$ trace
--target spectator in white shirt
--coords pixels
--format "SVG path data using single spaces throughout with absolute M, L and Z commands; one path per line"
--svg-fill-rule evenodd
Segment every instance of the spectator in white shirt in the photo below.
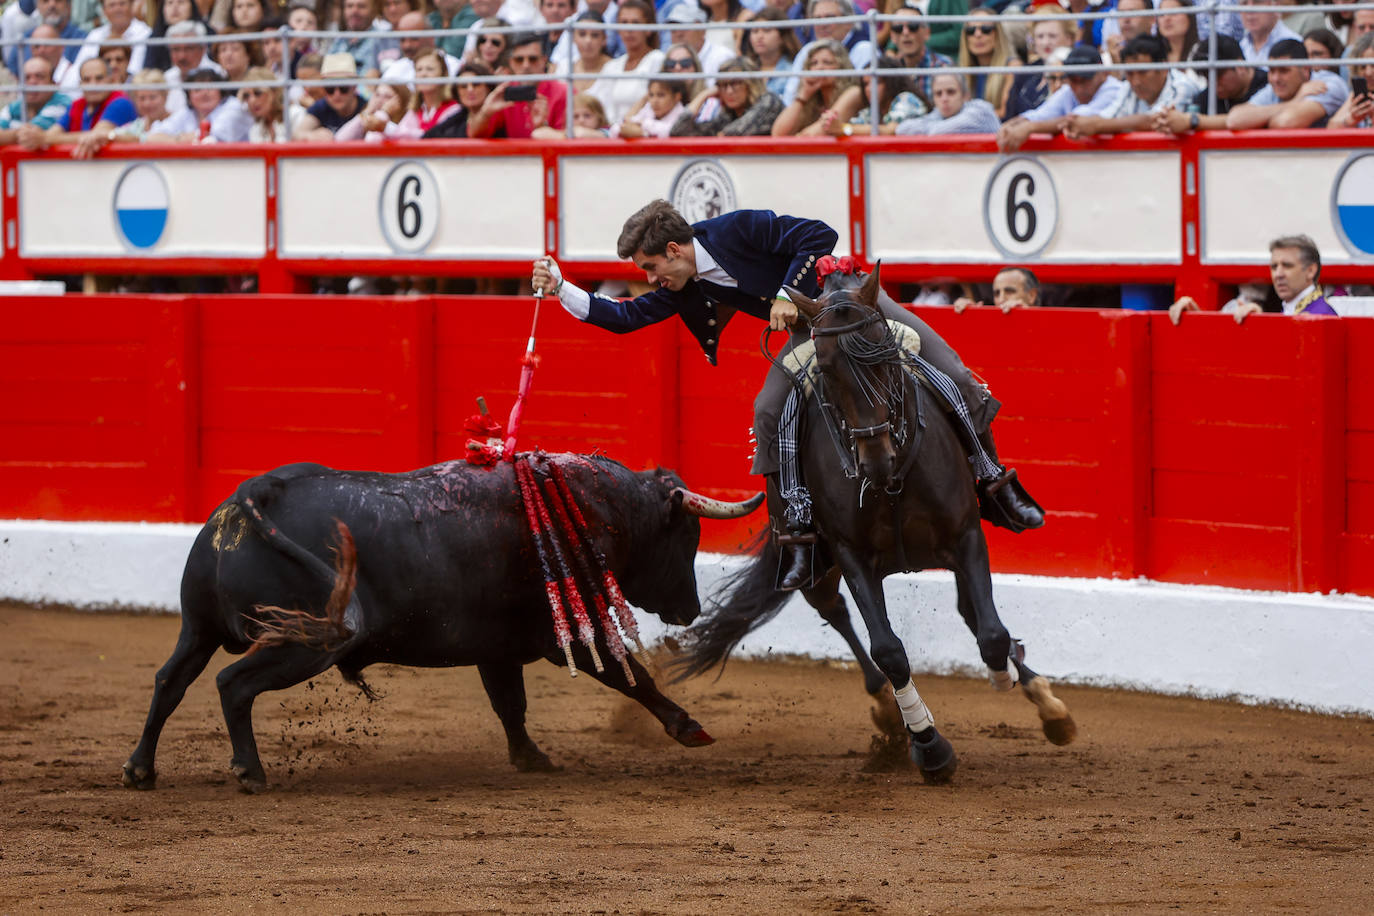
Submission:
M 1099 114 L 1113 104 L 1120 92 L 1125 91 L 1125 84 L 1109 75 L 1105 69 L 1067 73 L 1065 80 L 1067 84 L 1054 91 L 1043 104 L 1021 116 L 1003 123 L 998 132 L 998 148 L 1004 152 L 1016 151 L 1033 134 L 1055 135 L 1062 132 L 1068 124 L 1070 117 Z M 1078 45 L 1071 50 L 1064 60 L 1066 66 L 1101 66 L 1103 62 L 1098 51 L 1086 45 Z
M 410 11 L 399 18 L 394 34 L 398 40 L 400 57 L 388 65 L 381 75 L 382 82 L 406 84 L 410 90 L 414 91 L 413 81 L 415 77 L 415 59 L 424 52 L 436 48 L 436 37 L 413 34 L 426 30 L 425 15 L 419 11 Z M 448 75 L 456 75 L 462 63 L 450 55 L 444 54 Z
M 647 90 L 648 77 L 660 72 L 665 56 L 657 48 L 659 36 L 656 30 L 637 29 L 621 31 L 621 37 L 626 49 L 625 54 L 613 59 L 602 68 L 601 76 L 588 91 L 601 102 L 609 123 L 620 123 L 642 100 Z M 623 25 L 648 25 L 654 23 L 653 6 L 645 0 L 621 0 L 617 21 Z M 641 74 L 643 79 L 613 79 L 607 77 L 631 73 Z
M 191 73 L 202 70 L 210 70 L 222 77 L 224 71 L 208 57 L 206 43 L 199 41 L 207 36 L 207 28 L 201 21 L 185 20 L 167 28 L 166 37 L 170 39 L 189 39 L 183 42 L 169 44 L 167 48 L 172 65 L 164 73 L 165 80 L 172 89 L 168 96 L 168 109 L 175 114 L 186 107 L 186 96 L 179 86 Z
M 1250 8 L 1240 14 L 1244 33 L 1239 41 L 1247 61 L 1263 61 L 1269 58 L 1272 50 L 1279 42 L 1291 39 L 1301 42 L 1300 36 L 1281 21 L 1280 14 L 1273 12 L 1265 12 L 1264 8 L 1275 5 L 1276 0 L 1242 0 L 1242 4 Z
M 1349 94 L 1349 89 L 1337 73 L 1326 70 L 1313 70 L 1307 64 L 1307 50 L 1299 39 L 1291 39 L 1277 43 L 1269 52 L 1268 86 L 1258 92 L 1246 103 L 1233 108 L 1227 118 L 1227 127 L 1233 130 L 1263 128 L 1294 129 L 1325 126 L 1328 118 L 1341 108 Z
M 106 22 L 92 30 L 78 52 L 74 65 L 76 69 L 87 59 L 98 56 L 101 46 L 113 40 L 137 42 L 128 46 L 129 58 L 128 73 L 136 73 L 143 68 L 147 47 L 144 42 L 152 33 L 151 27 L 133 15 L 133 0 L 102 0 L 101 7 Z

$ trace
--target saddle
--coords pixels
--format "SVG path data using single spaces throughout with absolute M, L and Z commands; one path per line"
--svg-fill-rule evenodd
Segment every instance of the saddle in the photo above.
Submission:
M 813 340 L 808 340 L 781 354 L 779 361 L 785 369 L 801 382 L 805 395 L 810 397 L 814 390 L 814 383 L 818 373 L 815 357 L 815 345 Z M 889 319 L 887 323 L 899 345 L 913 357 L 918 356 L 920 352 L 920 337 L 916 330 L 900 322 Z

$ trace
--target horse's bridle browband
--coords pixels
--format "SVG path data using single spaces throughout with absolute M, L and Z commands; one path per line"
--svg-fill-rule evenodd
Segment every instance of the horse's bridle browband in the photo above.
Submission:
M 836 336 L 861 330 L 874 323 L 885 320 L 878 312 L 871 312 L 858 321 L 845 325 L 828 328 L 818 328 L 813 325 L 810 332 L 811 338 Z M 858 307 L 857 303 L 850 299 L 830 304 L 827 308 L 833 308 L 847 305 L 853 307 Z

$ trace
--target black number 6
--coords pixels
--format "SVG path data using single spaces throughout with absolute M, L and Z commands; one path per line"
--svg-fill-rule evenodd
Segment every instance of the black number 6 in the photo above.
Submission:
M 413 239 L 419 234 L 422 222 L 422 212 L 417 200 L 421 187 L 420 177 L 408 174 L 401 182 L 397 197 L 398 223 L 401 234 L 408 239 Z M 406 199 L 409 191 L 410 198 Z
M 1007 227 L 1013 239 L 1021 243 L 1028 241 L 1035 233 L 1037 225 L 1037 216 L 1030 198 L 1035 194 L 1035 181 L 1031 175 L 1023 172 L 1015 175 L 1009 184 L 1006 205 Z M 1018 231 L 1018 215 L 1025 213 L 1025 232 Z M 1018 189 L 1024 182 L 1026 186 L 1025 197 L 1017 201 Z

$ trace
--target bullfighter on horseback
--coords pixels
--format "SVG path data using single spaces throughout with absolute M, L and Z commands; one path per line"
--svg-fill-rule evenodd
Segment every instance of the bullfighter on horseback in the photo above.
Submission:
M 757 210 L 740 210 L 690 225 L 666 200 L 654 200 L 626 220 L 617 243 L 617 256 L 632 260 L 658 289 L 626 301 L 592 294 L 564 281 L 556 263 L 546 256 L 533 262 L 533 287 L 556 292 L 563 307 L 578 319 L 621 334 L 679 315 L 714 366 L 720 334 L 737 310 L 768 321 L 773 330 L 791 330 L 790 348 L 808 338 L 785 288 L 790 286 L 813 298 L 819 291 L 818 267 L 826 263 L 839 236 L 827 223 Z M 918 331 L 923 359 L 949 378 L 939 387 L 949 410 L 957 416 L 978 488 L 981 513 L 992 523 L 1016 532 L 1044 525 L 1043 511 L 1016 481 L 1016 472 L 1000 464 L 989 426 L 1001 405 L 963 364 L 957 353 L 920 319 L 882 294 L 879 302 L 885 315 Z M 752 472 L 767 476 L 771 491 L 790 503 L 778 540 L 787 547 L 779 589 L 807 587 L 812 582 L 811 547 L 815 540 L 808 513 L 793 511 L 798 494 L 786 491 L 780 481 L 779 419 L 793 382 L 788 372 L 775 363 L 755 401 L 754 431 L 757 443 Z

